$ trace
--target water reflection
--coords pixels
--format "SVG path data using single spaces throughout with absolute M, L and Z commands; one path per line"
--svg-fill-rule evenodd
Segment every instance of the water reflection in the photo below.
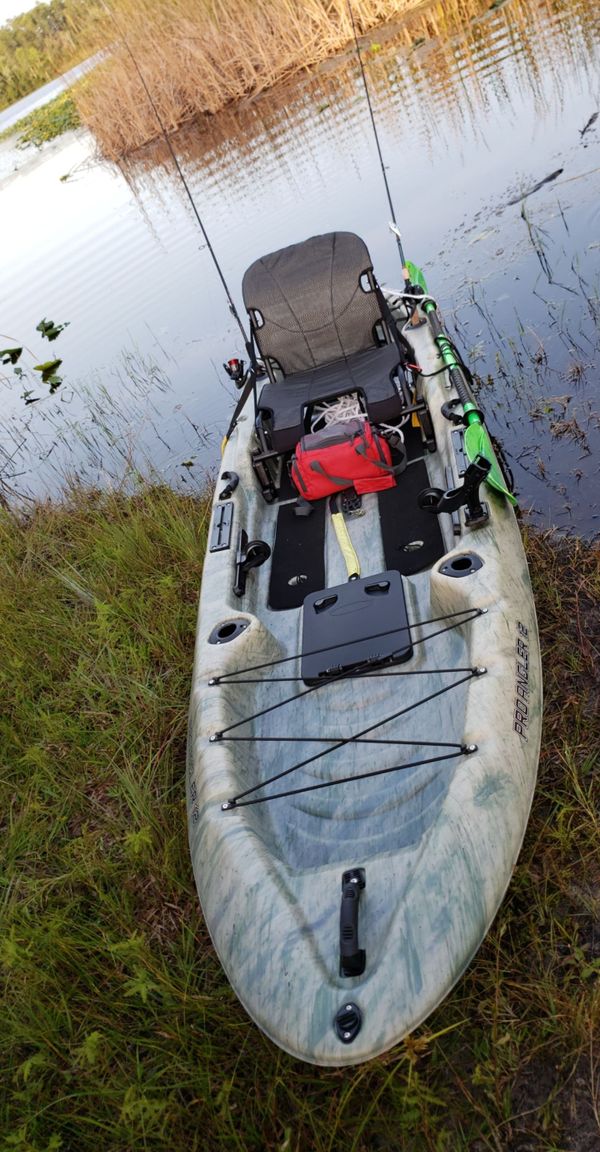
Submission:
M 365 59 L 390 184 L 409 255 L 424 265 L 449 321 L 474 357 L 493 431 L 501 435 L 513 466 L 522 504 L 539 520 L 589 533 L 597 529 L 598 405 L 593 367 L 598 361 L 598 283 L 600 131 L 596 122 L 582 137 L 581 130 L 599 106 L 600 11 L 581 2 L 529 4 L 512 0 L 491 12 L 471 0 L 461 8 L 468 18 L 461 25 L 454 5 L 435 3 L 414 13 L 402 26 L 367 37 Z M 27 175 L 17 193 L 12 180 L 0 185 L 2 199 L 16 210 L 19 197 L 28 203 L 29 248 L 9 243 L 11 280 L 9 331 L 30 329 L 45 311 L 71 321 L 62 351 L 72 392 L 25 413 L 11 390 L 10 416 L 4 424 L 5 476 L 12 469 L 22 491 L 51 490 L 66 466 L 92 480 L 151 463 L 172 482 L 188 482 L 214 463 L 231 396 L 220 363 L 237 350 L 240 338 L 170 158 L 160 145 L 147 149 L 121 174 L 105 168 L 81 172 L 90 145 L 80 136 Z M 366 238 L 381 280 L 399 280 L 395 243 L 388 238 L 386 199 L 356 60 L 350 55 L 309 78 L 178 134 L 175 143 L 194 197 L 240 311 L 239 286 L 244 269 L 257 255 L 317 232 L 346 227 Z M 52 237 L 31 221 L 36 204 L 47 203 L 51 189 Z M 522 201 L 520 196 L 560 167 L 562 174 Z M 122 358 L 135 359 L 133 385 Z M 72 176 L 57 189 L 58 177 L 68 172 Z

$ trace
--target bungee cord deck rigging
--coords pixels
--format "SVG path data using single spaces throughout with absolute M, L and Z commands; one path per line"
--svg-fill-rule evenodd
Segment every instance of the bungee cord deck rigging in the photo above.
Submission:
M 475 744 L 401 739 L 387 739 L 365 740 L 368 734 L 396 720 L 474 678 L 483 676 L 487 670 L 483 667 L 457 667 L 446 669 L 413 669 L 397 670 L 377 668 L 377 660 L 370 660 L 359 666 L 335 672 L 304 690 L 275 703 L 216 732 L 208 740 L 212 743 L 231 740 L 248 743 L 259 743 L 277 739 L 281 743 L 330 743 L 332 746 L 300 761 L 245 790 L 221 804 L 222 811 L 230 811 L 238 807 L 330 787 L 353 780 L 369 779 L 408 767 L 417 767 L 477 751 Z M 250 736 L 230 736 L 235 729 L 306 697 L 315 692 L 354 678 L 435 676 L 449 673 L 461 674 L 459 679 L 370 724 L 359 731 L 343 738 L 280 735 L 276 738 L 254 733 Z M 276 793 L 250 801 L 245 799 L 259 790 L 349 745 L 349 744 L 370 743 L 393 746 L 402 745 L 417 747 L 446 747 L 456 750 L 446 755 L 380 769 L 375 769 L 288 791 Z M 414 640 L 413 644 L 422 643 L 485 614 L 485 610 L 475 609 L 453 615 L 467 618 L 456 620 L 447 628 Z M 213 687 L 223 681 L 236 684 L 270 682 L 263 679 L 236 678 L 243 669 L 210 682 Z M 260 667 L 271 667 L 309 654 L 299 653 L 294 656 L 278 659 Z M 284 677 L 272 679 L 279 682 L 303 679 Z M 378 635 L 393 635 L 397 630 L 391 629 Z M 408 631 L 421 625 L 411 624 Z M 426 620 L 422 625 L 437 621 Z M 257 670 L 254 666 L 247 671 Z
M 425 637 L 417 637 L 412 640 L 413 645 L 421 644 L 479 616 L 487 614 L 488 608 L 471 607 L 452 613 L 448 613 L 421 621 L 411 623 L 407 626 L 389 629 L 371 634 L 367 639 L 373 640 L 394 634 L 398 632 L 412 629 L 466 615 L 466 620 L 460 620 L 446 628 L 437 630 Z M 207 682 L 208 686 L 213 687 L 238 675 L 242 672 L 258 671 L 265 668 L 274 667 L 296 660 L 302 656 L 322 654 L 330 650 L 330 645 L 313 649 L 308 652 L 299 652 L 273 660 L 251 665 L 244 669 L 239 669 L 230 673 L 226 672 L 210 677 Z M 336 647 L 342 647 L 352 644 L 352 640 L 337 642 Z
M 356 781 L 376 778 L 411 768 L 424 766 L 456 758 L 477 750 L 475 746 L 466 746 L 456 745 L 458 750 L 454 753 L 401 764 L 357 774 L 294 789 L 285 790 L 268 796 L 251 799 L 246 798 L 259 788 L 281 777 L 273 777 L 262 785 L 257 785 L 255 789 L 250 789 L 229 801 L 223 803 L 222 810 L 227 811 L 242 807 L 246 807 L 274 800 L 316 791 Z

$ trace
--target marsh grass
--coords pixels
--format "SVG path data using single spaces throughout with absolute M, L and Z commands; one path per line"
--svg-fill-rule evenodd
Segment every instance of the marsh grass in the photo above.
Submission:
M 94 70 L 76 98 L 81 116 L 94 135 L 105 158 L 118 159 L 162 134 L 145 86 L 168 133 L 197 116 L 214 113 L 257 95 L 332 57 L 353 43 L 353 27 L 347 0 L 202 0 L 163 0 L 108 0 L 109 9 L 102 35 L 102 43 L 111 45 L 111 57 Z M 413 49 L 434 36 L 452 37 L 458 29 L 488 11 L 485 0 L 363 0 L 351 0 L 358 35 L 417 13 L 414 22 L 395 29 L 406 49 Z M 366 58 L 375 58 L 381 46 L 379 34 L 363 46 Z M 530 8 L 523 0 L 515 0 L 520 10 Z
M 154 486 L 129 495 L 72 489 L 61 504 L 40 504 L 22 518 L 0 511 L 0 813 L 2 902 L 0 912 L 0 1147 L 20 1152 L 232 1149 L 280 1152 L 429 1152 L 474 1150 L 589 1152 L 598 1147 L 598 1028 L 600 945 L 598 814 L 600 583 L 598 550 L 578 542 L 530 534 L 527 538 L 545 657 L 546 717 L 539 783 L 523 851 L 507 896 L 483 947 L 449 998 L 415 1034 L 384 1057 L 352 1070 L 320 1070 L 293 1060 L 277 1050 L 246 1018 L 219 967 L 198 910 L 187 846 L 184 803 L 185 737 L 197 599 L 208 515 L 207 501 Z

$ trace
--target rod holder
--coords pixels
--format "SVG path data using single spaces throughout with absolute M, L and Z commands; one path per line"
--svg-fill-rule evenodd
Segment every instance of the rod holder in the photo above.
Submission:
M 436 488 L 423 489 L 418 495 L 418 504 L 420 508 L 433 514 L 453 513 L 464 506 L 466 524 L 470 527 L 479 527 L 489 520 L 489 511 L 486 504 L 480 499 L 479 490 L 480 484 L 486 479 L 492 463 L 479 453 L 465 471 L 462 485 L 446 491 Z

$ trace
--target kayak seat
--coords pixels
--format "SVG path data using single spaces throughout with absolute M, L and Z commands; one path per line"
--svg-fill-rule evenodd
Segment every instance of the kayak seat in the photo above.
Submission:
M 402 389 L 402 370 L 411 349 L 397 331 L 373 273 L 371 258 L 363 241 L 352 233 L 338 232 L 315 236 L 257 259 L 244 274 L 242 292 L 250 320 L 252 338 L 264 363 L 268 378 L 260 394 L 257 406 L 262 426 L 267 427 L 273 451 L 284 453 L 292 450 L 305 431 L 306 414 L 314 403 L 358 391 L 371 422 L 390 422 L 399 416 L 407 400 Z
M 258 409 L 268 422 L 272 448 L 281 453 L 292 451 L 306 430 L 306 415 L 311 406 L 319 401 L 332 399 L 350 392 L 360 394 L 364 407 L 372 423 L 391 422 L 398 417 L 402 404 L 393 378 L 398 364 L 398 352 L 393 344 L 360 351 L 347 359 L 341 359 L 321 367 L 297 373 L 281 382 L 265 384 L 259 396 Z

